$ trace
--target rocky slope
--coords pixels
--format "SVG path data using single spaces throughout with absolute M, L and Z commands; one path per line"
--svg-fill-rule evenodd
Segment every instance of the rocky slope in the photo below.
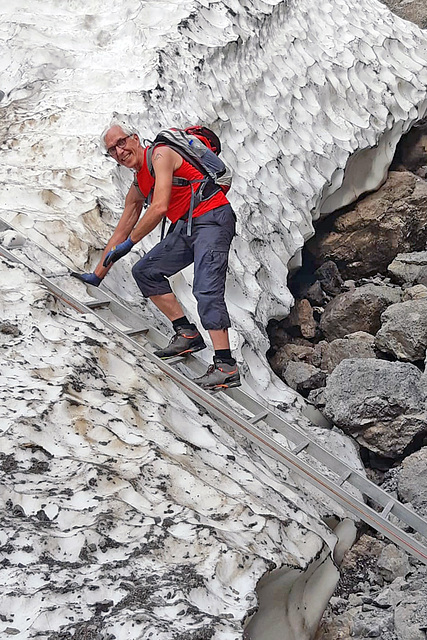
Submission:
M 427 339 L 425 320 L 427 296 L 425 223 L 423 219 L 427 214 L 425 123 L 421 121 L 399 144 L 389 177 L 377 192 L 336 213 L 320 225 L 315 237 L 306 245 L 304 267 L 295 277 L 291 286 L 298 297 L 293 311 L 283 322 L 270 324 L 272 366 L 283 379 L 312 400 L 333 423 L 358 441 L 370 476 L 404 502 L 409 503 L 424 518 L 427 514 L 427 432 L 426 409 L 427 403 L 425 366 Z M 398 549 L 365 532 L 342 563 L 340 581 L 316 636 L 317 640 L 346 640 L 350 638 L 380 637 L 386 640 L 422 640 L 427 628 L 425 582 L 426 570 Z

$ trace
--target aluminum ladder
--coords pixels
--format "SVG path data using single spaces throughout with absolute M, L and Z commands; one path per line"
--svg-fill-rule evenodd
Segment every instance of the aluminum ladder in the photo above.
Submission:
M 152 349 L 165 346 L 168 341 L 165 335 L 152 326 L 143 323 L 137 314 L 103 290 L 89 285 L 82 285 L 82 290 L 91 292 L 80 300 L 66 292 L 60 281 L 69 276 L 70 270 L 63 262 L 0 218 L 0 233 L 10 231 L 16 234 L 18 240 L 10 242 L 7 248 L 0 244 L 0 256 L 10 261 L 20 263 L 38 275 L 44 286 L 59 300 L 83 314 L 94 313 L 104 325 L 127 341 L 131 346 L 157 365 L 159 369 L 176 383 L 192 399 L 213 415 L 265 450 L 269 454 L 341 505 L 346 510 L 363 521 L 410 554 L 427 565 L 427 521 L 320 445 L 315 440 L 280 416 L 278 410 L 273 411 L 240 388 L 233 388 L 213 393 L 200 388 L 173 365 L 184 361 L 182 357 L 162 361 L 152 353 Z M 283 435 L 293 446 L 288 448 L 275 441 L 273 437 L 257 427 L 260 422 Z M 206 367 L 194 356 L 187 356 L 184 363 L 193 374 L 199 375 Z M 332 480 L 306 461 L 307 457 L 315 459 L 335 476 Z M 345 489 L 346 484 L 358 490 L 372 505 L 371 507 Z M 27 252 L 43 257 L 36 266 L 27 256 Z

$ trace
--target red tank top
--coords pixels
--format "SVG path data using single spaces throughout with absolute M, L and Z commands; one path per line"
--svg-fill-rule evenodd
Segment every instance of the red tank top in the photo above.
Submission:
M 172 185 L 171 197 L 167 213 L 166 215 L 171 222 L 175 222 L 188 212 L 190 206 L 191 194 L 191 186 L 182 186 Z M 221 189 L 220 191 L 207 200 L 200 203 L 194 210 L 193 217 L 198 217 L 218 207 L 229 204 L 228 200 Z M 138 187 L 146 199 L 154 186 L 155 181 L 148 169 L 146 159 L 147 147 L 144 151 L 144 160 L 142 168 L 137 174 Z M 184 178 L 188 180 L 194 180 L 203 179 L 203 175 L 189 163 L 183 159 L 182 166 L 173 173 L 174 176 Z M 197 189 L 197 182 L 192 188 Z

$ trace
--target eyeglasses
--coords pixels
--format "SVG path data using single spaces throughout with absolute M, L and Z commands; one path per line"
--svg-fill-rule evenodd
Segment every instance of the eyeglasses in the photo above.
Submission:
M 116 144 L 112 146 L 107 149 L 107 153 L 109 156 L 116 157 L 117 155 L 117 147 L 120 148 L 124 148 L 126 144 L 127 139 L 133 135 L 134 134 L 131 134 L 117 140 Z

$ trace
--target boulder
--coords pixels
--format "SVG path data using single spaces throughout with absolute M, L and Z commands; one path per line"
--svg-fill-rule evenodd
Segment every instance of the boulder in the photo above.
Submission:
M 270 364 L 274 372 L 281 377 L 287 365 L 290 361 L 301 362 L 308 362 L 312 364 L 310 361 L 314 352 L 314 347 L 290 343 L 289 343 L 277 349 L 273 356 L 270 357 Z
M 380 319 L 381 315 L 389 305 L 400 302 L 402 292 L 398 288 L 389 286 L 373 284 L 366 284 L 337 296 L 327 304 L 320 321 L 320 328 L 325 338 L 331 341 L 359 331 L 363 331 L 375 335 L 381 325 Z
M 289 343 L 277 349 L 276 353 L 270 358 L 270 363 L 274 371 L 280 376 L 281 376 L 285 367 L 290 361 L 299 362 L 303 362 L 318 368 L 323 368 L 322 363 L 326 356 L 325 354 L 330 345 L 326 341 L 322 341 L 315 345 L 306 345 L 294 343 Z
M 294 305 L 285 321 L 284 326 L 291 335 L 299 335 L 307 339 L 315 337 L 317 324 L 313 316 L 313 309 L 310 303 L 306 298 L 301 300 L 296 300 Z
M 321 368 L 330 374 L 342 360 L 350 358 L 375 358 L 374 336 L 363 331 L 358 331 L 343 338 L 334 339 L 331 343 L 325 343 L 322 354 Z
M 427 251 L 419 251 L 421 252 L 403 253 L 399 253 L 388 267 L 388 271 L 395 282 L 401 285 L 404 284 L 420 284 L 427 285 Z
M 358 278 L 385 272 L 388 266 L 398 253 L 420 251 L 425 248 L 427 239 L 427 183 L 412 173 L 391 171 L 386 181 L 379 190 L 359 200 L 350 210 L 338 211 L 317 228 L 315 237 L 306 244 L 306 251 L 316 267 L 328 260 L 334 260 L 344 278 Z
M 285 382 L 292 388 L 305 397 L 313 390 L 325 386 L 326 380 L 326 373 L 309 364 L 302 362 L 298 362 L 290 361 L 287 365 L 283 372 L 282 376 Z
M 314 274 L 322 289 L 325 293 L 331 296 L 336 296 L 342 291 L 343 281 L 337 266 L 333 261 L 329 260 L 324 263 L 316 270 Z
M 426 636 L 427 622 L 427 585 L 420 583 L 418 591 L 412 591 L 403 596 L 402 600 L 397 604 L 394 616 L 395 632 L 398 640 L 425 640 Z
M 418 299 L 391 305 L 384 312 L 381 317 L 382 325 L 375 338 L 375 345 L 381 352 L 390 353 L 400 360 L 414 362 L 425 359 L 427 344 L 427 298 Z
M 379 556 L 377 565 L 381 576 L 388 582 L 391 582 L 399 577 L 406 577 L 411 571 L 411 567 L 408 556 L 404 551 L 393 544 L 387 544 L 382 550 Z
M 325 404 L 324 397 L 325 387 L 312 390 L 307 397 L 308 402 L 314 405 L 320 412 L 324 413 Z
M 403 290 L 402 301 L 415 300 L 425 298 L 427 298 L 427 286 L 420 284 L 418 284 Z
M 404 459 L 397 476 L 397 489 L 399 498 L 404 502 L 410 502 L 417 513 L 422 517 L 427 518 L 427 446 L 423 448 Z
M 345 432 L 354 436 L 359 443 L 380 456 L 395 459 L 402 455 L 415 438 L 419 437 L 427 431 L 427 414 L 425 410 L 426 397 L 422 383 L 420 370 L 412 364 L 371 359 L 345 359 L 337 366 L 328 378 L 322 398 L 324 405 L 323 412 L 328 419 Z
M 322 288 L 321 283 L 317 280 L 306 290 L 306 296 L 310 303 L 315 306 L 322 306 L 330 299 Z

